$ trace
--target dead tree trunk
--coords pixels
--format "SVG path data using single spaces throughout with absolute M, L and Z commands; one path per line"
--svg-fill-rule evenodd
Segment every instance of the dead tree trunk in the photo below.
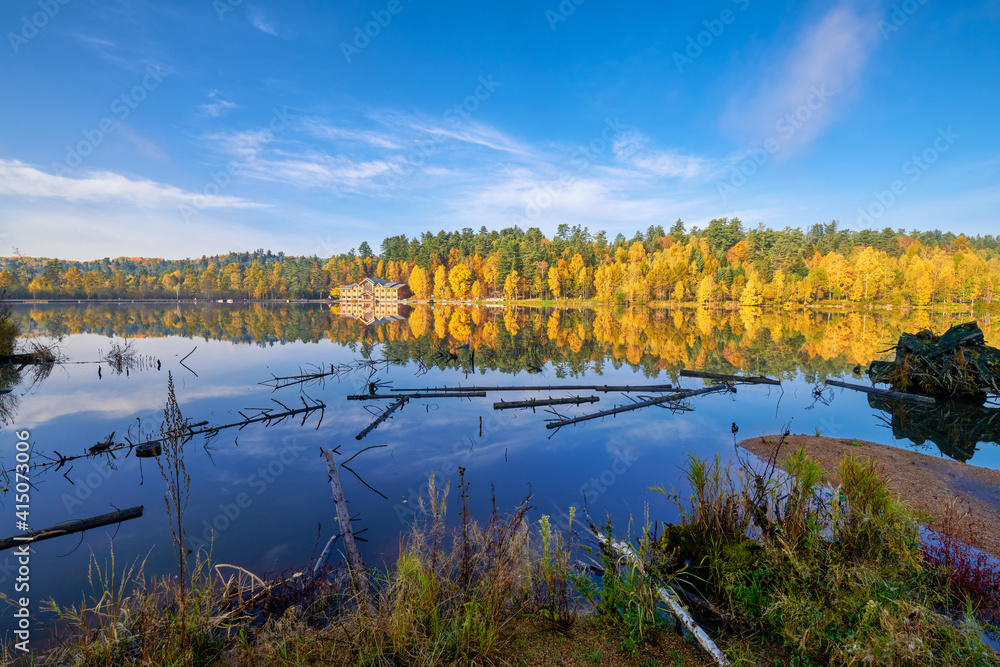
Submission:
M 936 404 L 936 399 L 928 396 L 898 392 L 871 387 L 832 380 L 826 380 L 825 384 L 832 386 L 840 387 L 871 394 L 882 396 L 912 403 L 916 403 L 928 405 L 932 405 Z
M 498 410 L 521 408 L 533 408 L 541 406 L 568 404 L 575 404 L 594 403 L 600 400 L 597 396 L 591 396 L 589 397 L 573 397 L 559 398 L 537 399 L 530 399 L 522 401 L 501 401 L 493 403 L 493 409 Z
M 680 370 L 681 376 L 716 380 L 730 382 L 739 382 L 755 384 L 767 384 L 781 386 L 781 381 L 761 376 L 740 376 L 690 370 Z
M 27 532 L 20 535 L 6 538 L 0 540 L 0 551 L 27 544 L 83 531 L 140 517 L 143 512 L 143 506 L 139 506 L 84 519 L 75 520 L 44 529 Z
M 731 389 L 728 385 L 718 385 L 702 389 L 686 391 L 670 395 L 642 401 L 579 417 L 555 421 L 546 424 L 546 429 L 551 429 L 621 413 L 674 401 L 693 396 Z
M 330 450 L 322 450 L 322 454 L 326 461 L 328 468 L 333 498 L 340 527 L 340 532 L 348 559 L 348 566 L 353 588 L 359 600 L 371 614 L 374 610 L 370 595 L 365 568 L 356 543 L 350 517 L 340 483 L 336 465 L 333 454 Z
M 447 387 L 439 387 L 399 389 L 395 388 L 389 390 L 393 392 L 404 392 L 413 393 L 418 392 L 422 395 L 428 392 L 469 392 L 492 391 L 545 391 L 582 390 L 598 391 L 606 393 L 615 392 L 627 393 L 636 392 L 650 392 L 681 391 L 668 384 L 661 384 L 657 385 L 620 386 L 598 385 L 561 385 L 527 386 Z
M 396 401 L 402 399 L 452 398 L 486 397 L 486 391 L 470 391 L 468 392 L 421 393 L 388 395 L 374 394 L 348 395 L 347 400 L 361 401 L 374 400 L 391 400 Z
M 405 397 L 397 400 L 397 402 L 388 407 L 372 422 L 356 436 L 356 440 L 361 440 L 381 423 L 387 419 L 393 412 L 402 407 L 405 403 L 407 399 Z

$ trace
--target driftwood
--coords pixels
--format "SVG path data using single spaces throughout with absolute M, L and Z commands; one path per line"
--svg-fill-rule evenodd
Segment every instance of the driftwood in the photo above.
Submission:
M 712 656 L 715 663 L 721 667 L 726 667 L 730 664 L 722 652 L 682 605 L 675 592 L 670 587 L 662 587 L 657 591 L 660 598 L 696 638 L 701 646 Z M 612 557 L 612 561 L 616 562 L 623 557 L 627 560 L 629 566 L 648 576 L 644 569 L 642 560 L 629 544 L 620 541 L 616 541 L 609 535 L 603 534 L 592 519 L 584 495 L 584 514 L 592 534 L 597 538 L 605 555 Z
M 912 403 L 917 403 L 927 405 L 932 405 L 936 404 L 936 399 L 932 397 L 893 391 L 832 380 L 826 380 L 825 384 L 832 386 L 841 387 L 875 395 L 882 396 Z
M 537 399 L 530 399 L 522 401 L 500 401 L 493 404 L 494 410 L 499 410 L 521 408 L 533 408 L 543 406 L 569 404 L 597 403 L 600 399 L 594 395 L 589 397 L 573 397 L 559 398 Z
M 347 400 L 363 401 L 370 400 L 391 400 L 395 401 L 402 398 L 409 399 L 444 398 L 459 398 L 486 397 L 486 391 L 472 391 L 468 392 L 421 393 L 388 395 L 372 394 L 348 395 Z
M 600 418 L 625 412 L 679 400 L 688 397 L 732 389 L 729 385 L 717 385 L 711 387 L 695 390 L 684 391 L 670 395 L 637 402 L 579 417 L 552 421 L 545 426 L 548 430 L 572 424 Z
M 730 665 L 724 654 L 701 627 L 697 623 L 683 606 L 674 591 L 668 587 L 664 587 L 657 590 L 660 598 L 685 626 L 698 641 L 702 648 L 712 656 L 716 665 L 723 667 Z M 642 571 L 643 567 L 642 561 L 629 544 L 623 542 L 610 540 L 607 536 L 601 534 L 595 530 L 595 534 L 602 544 L 620 556 L 624 556 L 630 566 Z
M 551 391 L 574 390 L 588 390 L 604 392 L 620 392 L 624 393 L 639 392 L 651 392 L 682 391 L 674 388 L 671 384 L 660 384 L 658 385 L 619 386 L 597 385 L 560 385 L 538 386 L 503 386 L 481 387 L 433 387 L 429 388 L 389 389 L 393 392 L 408 392 L 412 393 L 441 392 L 521 391 Z
M 400 397 L 396 402 L 389 406 L 372 422 L 356 436 L 357 441 L 362 439 L 390 416 L 394 412 L 405 404 L 408 399 L 404 397 Z
M 328 468 L 333 500 L 335 505 L 340 532 L 348 559 L 348 564 L 353 588 L 361 601 L 371 614 L 373 611 L 364 565 L 356 543 L 350 517 L 340 483 L 336 464 L 331 450 L 322 450 L 322 454 L 326 461 Z
M 728 382 L 734 382 L 757 384 L 764 384 L 780 386 L 781 381 L 761 376 L 740 376 L 690 370 L 681 370 L 680 375 L 686 377 L 709 379 Z
M 333 377 L 339 380 L 349 374 L 365 368 L 373 371 L 377 368 L 388 364 L 388 360 L 382 361 L 367 359 L 360 359 L 349 363 L 335 365 L 330 363 L 329 367 L 322 364 L 312 370 L 303 372 L 293 376 L 273 376 L 270 380 L 262 381 L 257 384 L 270 387 L 275 390 L 300 384 L 308 384 L 313 383 L 320 384 L 328 377 Z
M 143 513 L 143 506 L 139 506 L 84 519 L 75 520 L 44 529 L 27 532 L 20 535 L 6 538 L 0 540 L 0 551 L 32 543 L 79 532 L 140 517 Z
M 299 397 L 305 407 L 292 409 L 275 400 L 285 411 L 275 412 L 268 408 L 259 409 L 260 413 L 252 416 L 239 412 L 244 419 L 238 422 L 214 426 L 210 426 L 208 421 L 187 424 L 182 435 L 186 439 L 205 433 L 210 439 L 223 429 L 236 428 L 240 430 L 249 424 L 262 422 L 267 426 L 280 423 L 290 417 L 302 415 L 302 425 L 311 413 L 320 411 L 320 418 L 316 428 L 318 429 L 322 421 L 326 405 L 311 398 L 307 404 L 306 399 Z M 89 447 L 84 454 L 68 456 L 52 450 L 56 457 L 40 463 L 35 464 L 35 468 L 46 469 L 52 466 L 57 470 L 67 463 L 84 458 L 106 455 L 114 456 L 115 452 L 134 449 L 138 458 L 158 456 L 164 439 L 160 438 L 139 442 L 132 442 L 126 438 L 126 442 L 116 443 L 112 441 L 113 434 L 108 439 Z
M 30 365 L 49 364 L 54 363 L 53 360 L 41 358 L 36 355 L 28 353 L 23 354 L 4 354 L 0 355 L 0 365 L 17 365 L 21 366 Z
M 313 576 L 316 576 L 320 568 L 325 562 L 328 555 L 333 545 L 339 537 L 339 534 L 335 534 L 331 536 L 314 565 L 313 572 Z

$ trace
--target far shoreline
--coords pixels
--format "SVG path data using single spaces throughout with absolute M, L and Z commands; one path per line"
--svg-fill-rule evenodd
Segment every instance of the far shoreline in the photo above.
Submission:
M 807 304 L 793 302 L 749 305 L 731 301 L 704 303 L 689 301 L 653 300 L 645 302 L 631 302 L 601 301 L 594 299 L 451 299 L 420 299 L 410 298 L 394 302 L 401 306 L 429 305 L 433 306 L 547 308 L 559 309 L 646 308 L 657 310 L 682 309 L 688 310 L 701 309 L 729 312 L 745 310 L 764 312 L 804 312 L 915 311 L 946 314 L 966 314 L 972 317 L 1000 314 L 1000 303 L 976 303 L 972 309 L 966 304 L 932 304 L 921 306 L 883 302 L 853 302 L 841 300 L 820 301 Z M 323 304 L 333 306 L 359 302 L 351 300 L 342 300 L 337 297 L 315 298 L 293 298 L 289 297 L 262 299 L 232 298 L 107 298 L 20 298 L 7 296 L 6 302 L 12 305 L 122 304 L 131 303 L 154 304 L 198 304 L 231 305 L 272 304 Z

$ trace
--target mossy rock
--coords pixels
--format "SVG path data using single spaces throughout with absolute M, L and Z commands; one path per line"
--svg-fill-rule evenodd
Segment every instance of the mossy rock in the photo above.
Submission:
M 897 353 L 893 362 L 872 361 L 868 369 L 868 375 L 873 382 L 889 384 L 894 390 L 940 397 L 982 399 L 988 394 L 1000 394 L 1000 350 L 986 345 L 984 334 L 976 322 L 968 322 L 951 328 L 943 335 L 937 336 L 927 329 L 914 334 L 903 333 L 894 349 Z
M 666 524 L 658 540 L 652 545 L 663 553 L 676 553 L 679 560 L 688 562 L 699 561 L 708 554 L 708 547 L 707 538 L 699 530 L 695 524 L 688 523 L 680 524 Z

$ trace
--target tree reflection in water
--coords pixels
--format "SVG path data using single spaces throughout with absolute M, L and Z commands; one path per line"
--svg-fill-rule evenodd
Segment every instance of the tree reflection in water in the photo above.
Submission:
M 1000 408 L 987 406 L 982 402 L 958 401 L 939 401 L 934 405 L 915 404 L 870 394 L 868 398 L 870 407 L 890 413 L 881 418 L 892 428 L 894 439 L 909 440 L 919 446 L 929 441 L 937 445 L 942 454 L 958 461 L 965 462 L 971 459 L 977 450 L 977 443 L 991 442 L 1000 444 Z

